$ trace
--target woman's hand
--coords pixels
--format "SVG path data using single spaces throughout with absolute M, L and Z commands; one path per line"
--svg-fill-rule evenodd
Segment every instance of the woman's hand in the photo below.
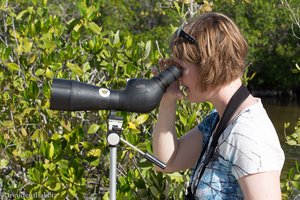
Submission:
M 180 89 L 180 78 L 179 80 L 175 82 L 170 86 L 168 87 L 166 92 L 165 93 L 163 97 L 163 99 L 172 100 L 182 99 L 184 96 L 184 95 Z M 169 59 L 171 58 L 167 59 L 159 60 L 159 67 L 161 71 L 163 71 L 167 68 L 172 65 L 174 65 L 178 66 L 179 65 L 172 60 L 173 59 Z M 156 77 L 159 73 L 159 70 L 156 68 L 152 68 L 152 72 Z

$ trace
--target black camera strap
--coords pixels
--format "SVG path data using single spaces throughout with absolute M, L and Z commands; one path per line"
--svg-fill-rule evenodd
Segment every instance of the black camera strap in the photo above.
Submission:
M 195 199 L 195 193 L 199 182 L 209 162 L 213 155 L 216 148 L 217 147 L 219 138 L 228 125 L 229 121 L 232 117 L 233 115 L 239 107 L 249 95 L 250 93 L 246 87 L 242 85 L 234 94 L 231 98 L 225 109 L 224 113 L 217 128 L 215 134 L 211 137 L 213 137 L 213 139 L 210 146 L 208 150 L 207 151 L 209 141 L 210 139 L 207 140 L 202 151 L 196 166 L 194 170 L 197 170 L 206 151 L 207 150 L 206 156 L 205 159 L 202 164 L 202 167 L 199 172 L 194 174 L 194 176 L 196 175 L 197 176 L 195 180 L 190 182 L 190 186 L 188 188 L 188 193 L 185 197 L 185 200 L 191 200 Z

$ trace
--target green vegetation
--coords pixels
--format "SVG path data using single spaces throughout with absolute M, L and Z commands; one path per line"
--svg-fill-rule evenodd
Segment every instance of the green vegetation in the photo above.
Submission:
M 0 20 L 2 24 L 0 28 L 0 104 L 1 108 L 0 123 L 0 194 L 9 195 L 15 194 L 14 199 L 32 199 L 36 196 L 48 195 L 53 199 L 108 199 L 109 175 L 109 148 L 106 140 L 108 111 L 86 112 L 58 112 L 49 109 L 50 86 L 53 78 L 71 79 L 114 89 L 123 89 L 127 78 L 151 78 L 151 67 L 157 65 L 158 60 L 168 56 L 168 45 L 171 34 L 181 23 L 184 18 L 189 18 L 191 14 L 186 10 L 191 9 L 189 1 L 150 1 L 106 1 L 80 0 L 74 1 L 40 0 L 0 0 Z M 235 3 L 231 1 L 216 1 L 212 2 L 193 3 L 195 12 L 204 12 L 212 10 L 228 12 L 237 20 L 253 49 L 250 53 L 249 60 L 253 66 L 269 66 L 268 75 L 256 75 L 250 84 L 259 76 L 257 86 L 264 85 L 260 79 L 265 80 L 265 76 L 271 76 L 276 80 L 282 75 L 281 68 L 288 72 L 290 66 L 300 63 L 294 40 L 288 36 L 290 29 L 287 14 L 281 7 L 273 2 L 263 4 L 259 1 Z M 118 199 L 181 199 L 184 192 L 184 184 L 189 177 L 188 172 L 165 174 L 155 172 L 151 164 L 126 145 L 120 144 L 118 151 Z M 122 137 L 143 151 L 151 151 L 151 131 L 156 119 L 156 111 L 146 114 L 118 112 L 124 119 Z M 180 136 L 194 126 L 212 109 L 210 104 L 188 104 L 184 100 L 179 103 L 177 129 Z M 293 89 L 299 79 L 299 75 L 297 79 L 287 80 L 286 87 Z M 260 20 L 268 18 L 271 20 L 275 17 L 277 21 L 270 24 Z M 270 12 L 261 12 L 262 7 L 268 8 Z M 277 50 L 281 53 L 279 58 L 274 54 Z M 277 39 L 284 34 L 284 40 Z M 251 14 L 246 15 L 251 7 Z
M 299 195 L 300 187 L 300 165 L 298 161 L 295 161 L 295 165 L 291 168 L 289 170 L 286 179 L 282 181 L 281 186 L 282 184 L 283 195 L 283 199 L 288 199 L 290 198 L 295 199 L 295 195 Z M 285 123 L 284 127 L 285 129 L 286 142 L 290 145 L 295 146 L 295 150 L 297 150 L 296 148 L 300 146 L 300 118 L 299 118 L 297 123 L 296 124 L 293 132 L 289 134 L 286 133 L 287 128 L 290 126 L 290 123 Z
M 293 32 L 292 27 L 292 22 L 289 12 L 281 2 L 276 0 L 263 1 L 259 0 L 253 0 L 240 3 L 221 3 L 225 1 L 214 1 L 216 10 L 225 13 L 234 19 L 241 29 L 247 39 L 249 46 L 249 54 L 248 61 L 251 65 L 250 72 L 255 72 L 256 74 L 255 78 L 249 83 L 249 87 L 255 90 L 270 90 L 285 94 L 285 95 L 289 92 L 294 94 L 299 93 L 300 85 L 300 75 L 293 73 L 296 63 L 300 63 L 300 50 L 297 46 L 299 39 L 292 36 Z M 291 5 L 296 8 L 299 7 L 300 1 L 290 1 Z M 300 29 L 294 29 L 296 35 L 300 35 Z
M 298 161 L 295 161 L 295 165 L 291 168 L 289 170 L 286 179 L 282 181 L 281 185 L 283 193 L 283 199 L 295 199 L 299 197 L 300 193 L 300 166 Z M 290 127 L 290 123 L 289 122 L 284 124 L 284 132 L 286 140 L 286 141 L 289 145 L 294 146 L 296 151 L 298 150 L 296 148 L 300 146 L 300 118 L 299 118 L 296 124 L 292 133 L 288 134 L 286 133 L 288 128 Z M 282 0 L 283 5 L 284 5 L 289 12 L 293 23 L 292 25 L 293 29 L 300 30 L 300 14 L 299 7 L 295 7 L 291 6 L 289 2 L 286 0 Z M 298 63 L 297 62 L 294 71 L 294 73 L 299 75 L 300 69 L 298 65 Z M 293 35 L 298 39 L 299 42 L 300 38 L 300 37 L 298 37 L 297 33 L 293 31 Z

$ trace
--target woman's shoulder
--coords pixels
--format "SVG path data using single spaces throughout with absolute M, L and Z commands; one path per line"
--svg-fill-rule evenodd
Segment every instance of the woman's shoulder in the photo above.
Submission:
M 257 136 L 265 136 L 269 137 L 269 136 L 273 135 L 277 137 L 277 134 L 275 128 L 264 107 L 260 99 L 257 99 L 257 103 L 250 106 L 242 111 L 231 123 L 228 128 L 232 130 L 229 132 L 236 132 L 240 134 L 246 133 L 249 136 L 259 137 Z

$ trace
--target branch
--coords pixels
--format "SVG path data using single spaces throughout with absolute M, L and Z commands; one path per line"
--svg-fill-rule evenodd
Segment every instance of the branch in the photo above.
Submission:
M 291 8 L 291 7 L 288 1 L 286 0 L 281 0 L 282 4 L 286 7 L 287 7 L 288 11 L 290 12 L 290 16 L 293 22 L 293 24 L 295 24 L 300 30 L 300 18 L 299 9 L 300 8 L 296 9 Z M 292 24 L 292 30 L 293 34 L 296 38 L 300 40 L 300 37 L 296 35 L 295 30 L 294 32 L 294 27 Z

